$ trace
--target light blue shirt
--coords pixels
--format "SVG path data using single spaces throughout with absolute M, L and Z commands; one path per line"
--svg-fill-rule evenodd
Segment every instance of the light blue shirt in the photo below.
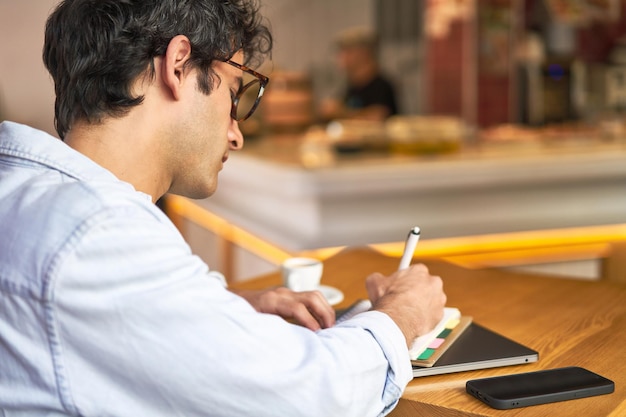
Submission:
M 225 289 L 219 273 L 212 272 L 190 249 L 168 218 L 142 193 L 54 137 L 22 125 L 8 122 L 0 123 L 0 416 L 114 416 L 145 417 L 238 416 L 373 416 L 385 414 L 393 408 L 412 375 L 406 343 L 402 333 L 387 315 L 372 310 L 329 329 L 313 332 L 272 315 L 257 313 L 245 300 Z

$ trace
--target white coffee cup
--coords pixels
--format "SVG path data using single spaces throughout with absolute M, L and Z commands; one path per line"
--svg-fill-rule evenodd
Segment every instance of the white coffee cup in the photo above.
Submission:
M 319 288 L 323 270 L 323 263 L 318 259 L 302 257 L 287 258 L 281 265 L 281 271 L 284 285 L 288 288 L 294 291 L 311 291 Z

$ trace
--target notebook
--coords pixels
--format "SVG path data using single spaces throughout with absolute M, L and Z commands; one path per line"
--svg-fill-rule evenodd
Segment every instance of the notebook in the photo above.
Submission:
M 536 362 L 538 358 L 538 352 L 488 329 L 462 316 L 457 327 L 457 332 L 440 355 L 430 364 L 417 364 L 413 360 L 413 376 L 418 377 L 513 365 Z M 372 304 L 367 300 L 359 300 L 347 309 L 337 313 L 337 323 L 344 321 L 370 308 Z
M 429 342 L 422 347 L 419 351 L 411 351 L 409 352 L 412 365 L 420 367 L 432 367 L 455 342 L 472 323 L 472 317 L 460 316 L 459 318 L 450 320 L 442 329 L 431 337 Z

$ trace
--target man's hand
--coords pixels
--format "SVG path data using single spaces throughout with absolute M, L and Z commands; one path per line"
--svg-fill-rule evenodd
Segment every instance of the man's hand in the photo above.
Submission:
M 244 298 L 258 311 L 264 313 L 275 314 L 284 318 L 295 322 L 314 331 L 333 326 L 335 322 L 335 312 L 321 293 L 317 291 L 295 292 L 283 287 L 272 288 L 272 289 L 256 291 L 236 291 L 236 293 Z
M 404 270 L 398 271 L 387 277 L 379 273 L 374 273 L 367 278 L 366 285 L 369 297 L 373 305 L 373 309 L 386 313 L 395 321 L 407 339 L 407 346 L 409 346 L 415 338 L 430 331 L 441 320 L 446 302 L 446 296 L 443 290 L 443 283 L 440 277 L 430 275 L 426 266 L 419 264 L 410 267 Z

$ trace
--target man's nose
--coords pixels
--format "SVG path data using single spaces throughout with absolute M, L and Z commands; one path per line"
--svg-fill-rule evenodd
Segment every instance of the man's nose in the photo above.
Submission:
M 229 146 L 230 150 L 239 150 L 243 148 L 244 142 L 244 138 L 242 133 L 239 128 L 237 120 L 231 119 L 231 125 L 228 131 L 228 136 Z

